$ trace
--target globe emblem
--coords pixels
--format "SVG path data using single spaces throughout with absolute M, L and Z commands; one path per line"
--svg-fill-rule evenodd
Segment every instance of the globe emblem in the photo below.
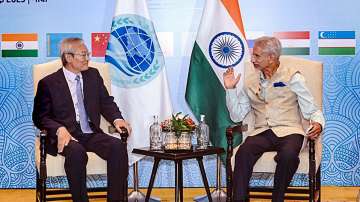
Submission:
M 229 32 L 222 32 L 214 36 L 209 45 L 209 54 L 212 61 L 218 66 L 222 68 L 226 68 L 234 66 L 238 64 L 242 59 L 244 55 L 244 44 L 240 37 L 233 33 Z
M 129 76 L 132 76 L 141 74 L 149 68 L 154 58 L 154 46 L 152 41 L 149 35 L 143 30 L 139 28 L 132 26 L 124 26 L 126 27 L 121 27 L 113 31 L 111 35 L 117 38 L 122 46 L 125 52 L 127 60 L 131 68 L 126 67 L 120 69 L 123 73 Z
M 107 51 L 106 52 L 105 61 L 109 63 L 113 66 L 112 74 L 112 79 L 115 85 L 122 87 L 136 87 L 144 84 L 155 78 L 163 64 L 163 56 L 159 45 L 156 39 L 155 33 L 150 22 L 146 19 L 136 15 L 124 15 L 113 20 L 113 26 L 110 37 Z

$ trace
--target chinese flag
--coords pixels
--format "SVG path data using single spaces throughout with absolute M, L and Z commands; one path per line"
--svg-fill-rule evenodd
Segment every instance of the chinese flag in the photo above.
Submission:
M 92 56 L 95 57 L 104 57 L 106 52 L 108 42 L 110 35 L 110 33 L 93 33 L 91 34 L 92 52 Z

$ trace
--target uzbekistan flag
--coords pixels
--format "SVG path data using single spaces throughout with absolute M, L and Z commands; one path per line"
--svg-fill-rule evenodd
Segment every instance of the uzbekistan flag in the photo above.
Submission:
M 319 55 L 355 55 L 356 40 L 355 39 L 355 31 L 319 31 L 318 39 Z
M 309 55 L 310 53 L 310 35 L 309 31 L 292 31 L 290 32 L 276 32 L 274 33 L 274 37 L 278 38 L 281 42 L 282 46 L 282 54 L 285 55 Z
M 206 121 L 210 128 L 210 140 L 213 145 L 222 147 L 226 150 L 227 145 L 225 133 L 227 127 L 234 123 L 230 118 L 228 110 L 226 106 L 225 89 L 223 85 L 223 74 L 228 67 L 234 67 L 236 74 L 241 73 L 243 76 L 245 61 L 249 61 L 249 54 L 242 21 L 238 0 L 207 0 L 204 9 L 200 25 L 192 52 L 188 76 L 185 98 L 196 118 L 200 121 L 200 114 L 204 114 Z M 234 141 L 235 146 L 241 143 L 241 139 L 238 135 Z M 243 82 L 241 82 L 239 87 L 242 87 Z
M 2 44 L 1 42 L 2 57 L 37 57 L 38 55 L 38 35 L 34 33 L 22 34 L 2 34 Z

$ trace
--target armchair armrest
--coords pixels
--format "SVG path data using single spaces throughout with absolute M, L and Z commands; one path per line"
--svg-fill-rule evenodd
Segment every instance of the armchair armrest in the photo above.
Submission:
M 248 129 L 248 124 L 242 125 L 242 122 L 238 123 L 239 124 L 229 126 L 226 130 L 227 143 L 227 147 L 226 166 L 226 172 L 227 192 L 227 202 L 231 202 L 232 200 L 232 175 L 233 177 L 232 169 L 231 160 L 233 153 L 233 139 L 234 135 L 238 134 L 242 136 L 242 132 L 247 131 Z
M 129 135 L 127 129 L 125 127 L 121 127 L 121 131 L 119 134 L 118 132 L 114 126 L 113 125 L 109 125 L 111 126 L 108 126 L 108 130 L 110 134 L 118 134 L 120 136 L 122 144 L 123 143 L 127 143 L 127 139 Z

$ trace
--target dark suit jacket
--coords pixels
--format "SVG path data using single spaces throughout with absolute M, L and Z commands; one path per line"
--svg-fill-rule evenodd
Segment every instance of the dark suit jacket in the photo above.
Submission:
M 47 148 L 47 153 L 53 155 L 57 155 L 57 137 L 56 132 L 59 127 L 65 126 L 72 135 L 77 129 L 75 110 L 69 88 L 62 69 L 59 69 L 58 71 L 43 78 L 38 84 L 38 89 L 34 100 L 33 121 L 36 127 L 42 130 L 47 130 L 47 136 L 46 140 Z M 103 133 L 99 126 L 100 124 L 100 115 L 103 115 L 104 118 L 111 123 L 118 118 L 122 118 L 121 113 L 113 100 L 113 96 L 110 96 L 97 69 L 91 67 L 87 70 L 82 72 L 83 82 L 84 101 L 85 107 L 93 129 L 95 133 Z

